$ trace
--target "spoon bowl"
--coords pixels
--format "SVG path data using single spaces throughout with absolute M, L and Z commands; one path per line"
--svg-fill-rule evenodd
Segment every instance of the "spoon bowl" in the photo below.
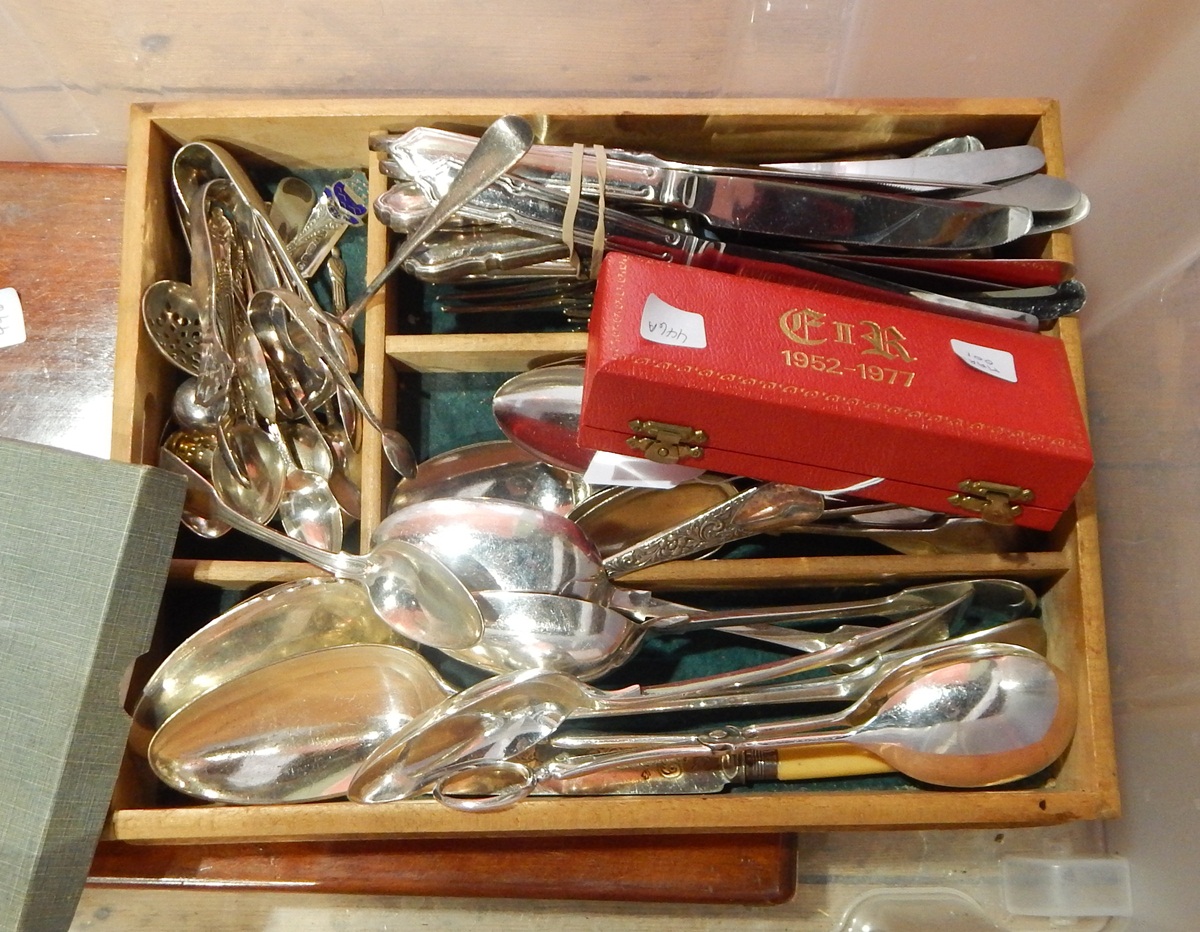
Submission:
M 390 276 L 434 233 L 468 202 L 499 178 L 528 152 L 533 143 L 533 131 L 527 121 L 516 115 L 506 115 L 496 120 L 484 130 L 452 182 L 417 229 L 410 233 L 385 266 L 341 316 L 341 321 L 348 326 L 362 313 Z
M 262 524 L 268 523 L 277 511 L 283 492 L 286 468 L 279 449 L 263 431 L 244 422 L 233 423 L 225 433 L 228 443 L 228 447 L 246 482 L 241 482 L 224 455 L 214 457 L 212 467 L 212 483 L 224 504 L 252 521 Z
M 390 512 L 434 498 L 478 498 L 510 501 L 565 515 L 588 498 L 592 490 L 579 475 L 544 462 L 507 440 L 481 442 L 453 449 L 418 464 L 415 476 L 398 484 L 390 502 Z
M 405 541 L 439 558 L 472 591 L 496 590 L 562 592 L 586 596 L 605 575 L 597 551 L 576 525 L 564 517 L 530 506 L 497 499 L 429 499 L 394 512 L 378 525 L 372 538 L 377 544 L 389 540 Z
M 199 629 L 179 645 L 160 664 L 148 680 L 132 712 L 131 746 L 143 755 L 151 736 L 172 714 L 206 691 L 271 663 L 314 650 L 350 643 L 378 643 L 404 646 L 405 639 L 376 615 L 362 587 L 349 581 L 319 577 L 311 577 L 270 588 L 237 604 Z
M 175 790 L 212 802 L 259 804 L 312 801 L 343 796 L 351 776 L 369 753 L 399 727 L 446 698 L 446 685 L 419 655 L 406 648 L 382 644 L 350 644 L 295 655 L 244 674 L 198 696 L 167 719 L 150 740 L 146 755 L 156 775 Z
M 416 642 L 439 648 L 462 648 L 477 643 L 482 633 L 482 615 L 476 600 L 460 581 L 441 561 L 415 546 L 400 540 L 383 541 L 361 557 L 343 552 L 330 553 L 256 523 L 224 504 L 202 476 L 165 448 L 160 451 L 160 465 L 188 479 L 184 514 L 222 522 L 338 577 L 356 581 L 366 589 L 374 609 L 385 622 Z
M 514 376 L 499 387 L 493 395 L 493 413 L 500 428 L 509 440 L 532 455 L 557 467 L 582 474 L 587 470 L 595 451 L 579 446 L 578 433 L 583 394 L 584 368 L 581 362 L 530 369 Z
M 316 473 L 298 468 L 288 469 L 284 482 L 278 509 L 280 520 L 287 535 L 327 551 L 338 551 L 342 545 L 344 530 L 342 511 L 328 481 Z
M 156 349 L 171 363 L 190 376 L 198 376 L 200 369 L 205 322 L 190 285 L 184 282 L 161 280 L 151 284 L 143 294 L 141 305 L 144 327 Z

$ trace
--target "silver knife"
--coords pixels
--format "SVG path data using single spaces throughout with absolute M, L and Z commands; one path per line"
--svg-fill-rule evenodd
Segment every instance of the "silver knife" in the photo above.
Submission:
M 713 228 L 793 239 L 901 249 L 943 249 L 966 251 L 1001 245 L 1024 235 L 1033 224 L 1032 212 L 1022 207 L 947 200 L 792 181 L 776 181 L 772 176 L 710 173 L 614 159 L 607 160 L 604 196 L 681 210 L 704 219 Z M 473 143 L 473 137 L 419 128 L 383 144 L 397 170 L 420 185 L 435 199 L 448 187 L 461 163 L 458 155 Z M 525 157 L 493 189 L 506 185 L 512 209 L 519 210 L 512 198 L 565 200 L 572 185 L 569 148 L 542 145 Z M 590 196 L 598 194 L 594 156 L 585 154 L 580 193 Z
M 833 180 L 883 180 L 891 182 L 914 182 L 939 183 L 949 187 L 959 185 L 968 186 L 992 183 L 1020 177 L 1040 171 L 1045 165 L 1044 153 L 1035 146 L 1022 145 L 972 152 L 890 159 L 874 159 L 835 161 L 779 162 L 765 163 L 761 166 L 806 177 Z

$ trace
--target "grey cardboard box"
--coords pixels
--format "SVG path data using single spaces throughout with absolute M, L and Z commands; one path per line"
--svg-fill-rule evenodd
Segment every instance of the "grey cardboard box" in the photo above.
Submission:
M 120 689 L 127 667 L 147 649 L 156 620 L 185 494 L 182 479 L 157 469 L 121 464 L 42 446 L 0 439 L 0 929 L 12 932 L 69 928 L 107 811 L 130 723 L 121 706 Z

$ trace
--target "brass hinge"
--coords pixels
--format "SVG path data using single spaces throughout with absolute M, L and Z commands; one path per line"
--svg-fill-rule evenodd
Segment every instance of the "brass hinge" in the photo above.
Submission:
M 1003 525 L 1011 525 L 1024 509 L 1020 505 L 1034 501 L 1034 494 L 1031 489 L 988 481 L 967 479 L 959 483 L 959 492 L 949 497 L 949 502 L 957 507 L 979 513 L 983 519 L 991 523 Z
M 646 458 L 657 462 L 676 463 L 681 459 L 700 458 L 703 454 L 702 445 L 708 441 L 706 432 L 686 426 L 669 424 L 661 422 L 635 419 L 629 422 L 629 427 L 636 435 L 627 439 L 626 443 L 630 448 L 643 454 Z

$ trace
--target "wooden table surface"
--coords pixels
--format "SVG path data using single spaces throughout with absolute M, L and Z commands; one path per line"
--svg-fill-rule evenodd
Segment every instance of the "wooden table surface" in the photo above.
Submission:
M 373 844 L 341 843 L 159 847 L 101 843 L 93 866 L 92 885 L 107 887 L 193 888 L 202 881 L 206 887 L 341 893 L 511 897 L 705 903 L 776 903 L 789 897 L 795 886 L 795 836 L 780 834 L 687 836 L 421 840 Z M 0 436 L 33 441 L 106 457 L 109 451 L 118 272 L 120 262 L 124 169 L 116 167 L 0 163 L 0 288 L 15 287 L 24 308 L 27 342 L 0 350 Z
M 14 287 L 25 310 L 27 342 L 0 350 L 0 436 L 33 441 L 107 457 L 111 427 L 113 361 L 124 183 L 124 169 L 105 167 L 0 163 L 0 288 Z

